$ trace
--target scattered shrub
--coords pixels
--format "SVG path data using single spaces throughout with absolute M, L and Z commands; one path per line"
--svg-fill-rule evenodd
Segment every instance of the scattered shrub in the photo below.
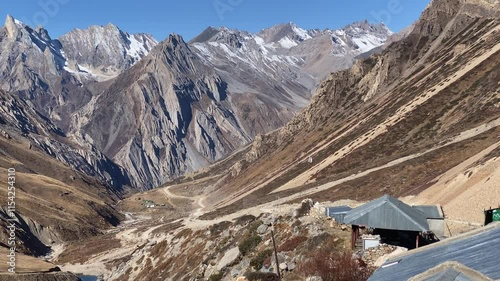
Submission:
M 309 215 L 310 211 L 312 208 L 314 204 L 314 202 L 310 199 L 306 199 L 301 202 L 301 206 L 297 209 L 295 218 L 296 217 L 297 218 L 303 217 Z
M 218 281 L 222 280 L 223 276 L 223 273 L 221 272 L 217 272 L 219 273 L 215 273 L 211 275 L 208 279 L 208 281 Z
M 365 281 L 370 277 L 373 272 L 372 268 L 367 267 L 365 263 L 359 259 L 354 259 L 351 253 L 345 253 L 325 252 L 323 251 L 316 254 L 300 263 L 297 268 L 297 272 L 305 277 L 316 276 L 320 276 L 325 281 Z
M 256 217 L 252 215 L 244 215 L 236 219 L 235 224 L 240 225 L 245 225 L 252 222 L 256 220 Z
M 266 250 L 257 254 L 250 262 L 250 266 L 251 266 L 256 270 L 260 270 L 264 264 L 264 263 L 268 257 L 269 258 L 272 254 L 272 250 L 268 249 L 269 250 Z
M 300 220 L 296 220 L 291 226 L 293 229 L 293 227 L 297 227 L 302 225 L 302 222 Z
M 217 236 L 219 235 L 226 230 L 232 225 L 232 223 L 228 221 L 224 221 L 214 225 L 209 228 L 211 236 L 212 235 Z
M 229 242 L 230 238 L 231 237 L 227 236 L 223 238 L 222 239 L 219 244 L 219 245 L 224 246 Z
M 306 241 L 307 241 L 308 238 L 303 236 L 296 236 L 298 237 L 294 237 L 286 241 L 281 245 L 278 248 L 278 252 L 289 252 L 294 250 L 300 245 Z
M 238 245 L 241 254 L 243 255 L 241 256 L 245 256 L 255 248 L 262 240 L 263 239 L 259 236 L 254 234 L 249 236 L 241 242 L 239 246 Z
M 165 252 L 168 246 L 168 241 L 165 240 L 161 242 L 153 246 L 153 247 L 151 251 L 150 255 L 155 257 L 160 256 Z M 142 258 L 141 259 L 142 261 Z

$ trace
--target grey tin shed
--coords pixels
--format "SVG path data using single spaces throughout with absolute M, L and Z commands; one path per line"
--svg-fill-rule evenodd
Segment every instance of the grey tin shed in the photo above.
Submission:
M 383 229 L 422 232 L 429 232 L 429 227 L 426 216 L 421 211 L 410 206 L 389 195 L 386 195 L 382 197 L 352 210 L 344 217 L 344 223 L 354 225 L 364 226 Z
M 335 221 L 339 223 L 343 223 L 344 219 L 344 218 L 348 212 L 352 210 L 352 208 L 348 206 L 339 206 L 335 207 L 327 207 L 326 210 L 326 214 L 327 216 L 332 218 L 336 220 Z

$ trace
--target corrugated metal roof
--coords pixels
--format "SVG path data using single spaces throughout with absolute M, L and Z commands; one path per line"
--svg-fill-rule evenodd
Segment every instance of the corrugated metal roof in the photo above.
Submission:
M 429 226 L 427 222 L 427 219 L 422 212 L 388 195 L 384 196 L 352 210 L 344 218 L 344 223 L 347 224 L 368 226 L 368 227 L 384 229 L 413 231 L 424 232 L 429 231 Z
M 434 275 L 435 276 L 430 276 L 427 278 L 421 280 L 424 281 L 479 281 L 470 277 L 461 272 L 459 272 L 454 269 L 448 269 L 444 271 Z
M 493 281 L 492 279 L 479 272 L 472 269 L 460 263 L 456 262 L 445 262 L 423 273 L 413 277 L 408 280 L 411 281 Z
M 425 214 L 427 219 L 442 219 L 443 217 L 442 213 L 439 210 L 438 206 L 427 206 L 424 205 L 420 206 L 414 206 L 412 207 L 424 213 Z
M 488 226 L 461 236 L 454 237 L 419 249 L 410 251 L 402 255 L 397 256 L 389 260 L 370 277 L 368 281 L 384 281 L 388 280 L 395 281 L 402 280 L 407 280 L 447 261 L 454 261 L 462 264 L 494 280 L 500 279 L 500 265 L 497 259 L 498 253 L 500 253 L 500 223 L 495 223 Z
M 341 223 L 343 223 L 345 215 L 350 211 L 352 210 L 352 208 L 348 206 L 340 206 L 336 207 L 330 207 L 326 208 L 326 215 L 329 217 L 333 218 L 336 222 Z
M 327 210 L 327 214 L 345 213 L 346 213 L 352 210 L 352 208 L 348 206 L 339 206 L 335 207 L 330 207 L 326 208 Z

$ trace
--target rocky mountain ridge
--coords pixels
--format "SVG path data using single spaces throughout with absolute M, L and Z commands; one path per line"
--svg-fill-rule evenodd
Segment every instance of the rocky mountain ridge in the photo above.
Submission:
M 226 28 L 209 28 L 186 44 L 180 36 L 173 35 L 159 45 L 137 65 L 124 72 L 108 90 L 98 98 L 98 102 L 113 99 L 117 92 L 126 93 L 130 96 L 121 94 L 119 100 L 113 101 L 115 105 L 94 109 L 93 113 L 83 118 L 89 122 L 82 126 L 83 132 L 96 142 L 97 147 L 130 172 L 137 185 L 149 188 L 186 173 L 193 172 L 224 157 L 233 151 L 247 144 L 257 135 L 279 128 L 307 104 L 311 96 L 311 91 L 324 73 L 348 66 L 363 51 L 351 40 L 350 44 L 331 41 L 329 47 L 317 49 L 315 44 L 303 45 L 314 39 L 311 35 L 318 36 L 320 31 L 307 32 L 290 23 L 287 30 L 282 28 L 280 37 L 273 42 L 254 34 Z M 374 26 L 367 23 L 360 23 L 346 28 L 345 38 L 361 37 L 370 33 L 378 34 L 379 38 L 370 44 L 383 44 L 390 32 L 384 25 Z M 120 114 L 135 113 L 116 126 L 128 129 L 116 131 L 121 139 L 110 138 L 101 139 L 103 129 L 114 128 L 99 120 L 110 119 L 108 109 L 128 103 L 127 110 L 120 109 Z M 313 62 L 302 59 L 302 54 L 315 52 L 324 57 L 331 57 L 332 64 L 324 69 L 317 68 Z M 146 124 L 158 124 L 158 128 L 140 127 L 136 120 L 150 120 Z M 297 46 L 292 47 L 283 43 L 284 38 L 296 40 Z M 335 52 L 334 46 L 345 44 L 344 52 Z M 137 102 L 137 92 L 145 96 L 143 101 Z M 148 102 L 158 100 L 159 104 Z M 149 107 L 155 108 L 149 113 Z M 117 147 L 116 141 L 122 142 Z
M 332 73 L 320 84 L 310 104 L 283 127 L 270 133 L 258 134 L 260 128 L 271 127 L 258 113 L 285 115 L 303 94 L 300 79 L 322 69 L 314 62 L 302 57 L 285 72 L 283 63 L 295 52 L 333 41 L 328 34 L 320 36 L 318 31 L 298 32 L 291 26 L 278 28 L 268 36 L 277 42 L 262 40 L 263 52 L 254 53 L 255 35 L 223 29 L 209 29 L 204 35 L 188 44 L 177 34 L 160 43 L 144 58 L 113 79 L 93 84 L 91 101 L 71 117 L 67 125 L 75 142 L 89 143 L 126 170 L 135 186 L 146 189 L 150 177 L 156 185 L 172 173 L 185 173 L 195 164 L 220 157 L 226 144 L 243 143 L 255 132 L 255 142 L 208 167 L 167 183 L 165 187 L 134 195 L 120 202 L 116 208 L 127 213 L 127 221 L 122 225 L 95 238 L 69 243 L 57 260 L 65 270 L 104 276 L 112 280 L 146 280 L 160 277 L 171 280 L 196 278 L 227 280 L 274 268 L 269 227 L 274 227 L 279 249 L 278 265 L 283 271 L 285 280 L 300 280 L 316 274 L 314 264 L 339 257 L 322 255 L 310 263 L 302 264 L 318 252 L 318 244 L 330 254 L 344 251 L 350 240 L 350 229 L 322 219 L 303 217 L 305 198 L 342 205 L 369 200 L 388 193 L 416 205 L 441 205 L 447 221 L 467 225 L 483 223 L 483 209 L 498 204 L 500 172 L 500 101 L 499 94 L 500 29 L 498 1 L 474 0 L 434 0 L 412 27 L 377 52 L 364 54 L 349 69 Z M 55 220 L 54 228 L 60 226 L 66 210 L 73 210 L 66 239 L 90 232 L 97 232 L 117 219 L 109 195 L 101 194 L 107 189 L 82 174 L 67 170 L 57 160 L 44 158 L 45 152 L 16 150 L 25 146 L 0 139 L 2 168 L 20 162 L 27 196 L 33 194 L 50 202 L 38 205 L 41 215 L 22 208 L 23 214 L 44 226 Z M 278 69 L 286 83 L 268 85 L 261 77 L 268 71 L 265 67 Z M 44 159 L 65 172 L 40 171 Z M 346 260 L 358 266 L 349 273 L 366 273 L 348 251 Z M 10 120 L 2 129 L 15 140 L 24 139 L 9 132 Z M 94 226 L 87 229 L 76 228 L 80 219 Z M 261 107 L 237 112 L 244 103 Z M 234 69 L 248 69 L 244 80 Z M 298 45 L 283 47 L 284 37 Z M 50 183 L 40 188 L 33 188 L 32 182 Z M 43 218 L 56 213 L 58 220 Z M 39 203 L 32 199 L 21 206 Z M 39 177 L 46 174 L 57 181 Z M 293 203 L 293 213 L 285 207 Z M 95 185 L 92 194 L 84 193 Z M 59 131 L 49 125 L 47 131 Z
M 243 151 L 180 182 L 193 180 L 209 182 L 206 204 L 218 209 L 206 217 L 210 218 L 279 198 L 287 198 L 293 202 L 311 195 L 317 200 L 359 199 L 364 201 L 389 192 L 397 196 L 415 196 L 424 190 L 447 186 L 438 179 L 445 176 L 458 179 L 471 169 L 482 175 L 487 175 L 479 185 L 478 180 L 461 182 L 461 186 L 471 186 L 482 199 L 473 213 L 481 214 L 483 208 L 497 204 L 480 190 L 482 185 L 490 186 L 487 180 L 497 175 L 498 143 L 497 137 L 499 113 L 496 67 L 498 59 L 498 8 L 488 1 L 460 1 L 434 0 L 404 38 L 389 45 L 380 53 L 358 61 L 351 69 L 334 73 L 322 82 L 311 104 L 280 130 L 257 137 L 253 144 Z M 437 201 L 427 198 L 428 202 L 442 204 L 452 217 L 469 216 L 454 208 L 459 200 L 446 200 L 442 197 Z M 464 188 L 457 198 L 471 194 Z
M 66 134 L 69 147 L 90 147 L 97 158 L 107 157 L 123 168 L 133 187 L 144 189 L 155 187 L 170 179 L 200 169 L 251 142 L 256 135 L 266 133 L 282 126 L 307 104 L 318 81 L 329 72 L 349 67 L 358 55 L 370 48 L 382 44 L 391 33 L 385 26 L 359 22 L 336 32 L 343 36 L 337 38 L 334 31 L 304 30 L 292 23 L 276 26 L 256 34 L 225 28 L 209 28 L 188 43 L 175 34 L 159 44 L 151 36 L 144 34 L 129 34 L 112 25 L 90 27 L 85 30 L 76 29 L 53 41 L 42 26 L 34 30 L 8 15 L 0 43 L 1 51 L 0 60 L 7 66 L 0 78 L 1 88 L 25 99 L 41 114 Z M 94 170 L 102 169 L 100 161 L 76 149 Z M 64 163 L 81 163 L 62 150 L 48 145 L 50 149 L 67 158 Z M 99 171 L 98 174 L 115 174 L 109 171 Z M 111 112 L 101 104 L 110 106 Z
M 113 78 L 136 63 L 149 53 L 158 43 L 155 38 L 148 34 L 129 34 L 121 30 L 116 26 L 112 24 L 104 26 L 92 26 L 85 30 L 77 29 L 63 35 L 59 39 L 64 49 L 64 55 L 67 60 L 67 65 L 66 70 L 81 75 L 90 75 L 99 81 Z
M 75 147 L 62 131 L 37 111 L 26 101 L 0 90 L 0 170 L 7 174 L 7 169 L 15 169 L 15 205 L 17 248 L 19 252 L 36 256 L 48 255 L 52 244 L 81 239 L 98 233 L 118 223 L 123 217 L 112 206 L 125 191 L 124 188 L 129 185 L 127 177 L 123 174 L 123 170 L 92 146 L 84 147 Z M 10 224 L 10 214 L 4 204 L 0 209 L 0 224 L 2 228 L 0 235 L 0 243 L 7 245 L 8 234 L 6 226 Z
M 5 66 L 0 75 L 0 169 L 6 169 L 15 166 L 23 180 L 19 182 L 20 205 L 27 206 L 19 209 L 19 238 L 24 254 L 45 255 L 52 244 L 71 241 L 94 235 L 119 222 L 122 218 L 113 207 L 116 200 L 131 189 L 150 189 L 187 172 L 194 171 L 222 158 L 252 141 L 255 135 L 271 131 L 284 124 L 306 105 L 318 77 L 304 72 L 303 61 L 284 48 L 282 54 L 272 54 L 271 46 L 264 55 L 254 34 L 234 42 L 228 30 L 221 30 L 220 36 L 205 42 L 187 43 L 177 34 L 158 44 L 147 34 L 130 35 L 112 25 L 72 31 L 55 41 L 43 27 L 32 28 L 8 15 L 4 28 L 0 28 L 0 63 Z M 300 45 L 314 38 L 292 38 Z M 1 223 L 5 225 L 7 217 L 3 211 Z M 209 56 L 203 48 L 209 49 Z

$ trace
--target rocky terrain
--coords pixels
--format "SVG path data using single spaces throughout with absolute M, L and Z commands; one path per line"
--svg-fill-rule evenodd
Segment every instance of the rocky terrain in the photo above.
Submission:
M 265 218 L 240 232 L 233 226 L 245 215 L 260 216 L 264 213 L 281 214 L 285 224 L 290 226 L 295 223 L 288 204 L 297 204 L 309 196 L 318 201 L 349 199 L 368 200 L 384 194 L 393 194 L 412 204 L 440 204 L 443 208 L 450 236 L 481 225 L 484 208 L 497 205 L 499 189 L 495 183 L 499 173 L 499 124 L 500 113 L 498 79 L 499 42 L 498 5 L 485 1 L 434 0 L 406 35 L 385 47 L 383 51 L 358 62 L 349 70 L 333 73 L 321 85 L 311 104 L 283 128 L 269 134 L 258 136 L 252 144 L 216 164 L 169 183 L 164 187 L 154 191 L 135 195 L 124 202 L 127 210 L 137 210 L 142 199 L 155 200 L 166 196 L 170 209 L 169 213 L 160 208 L 147 213 L 164 220 L 125 232 L 127 239 L 146 241 L 145 253 L 132 255 L 116 267 L 123 275 L 110 277 L 124 279 L 144 273 L 140 268 L 159 268 L 154 274 L 162 274 L 175 268 L 183 268 L 175 272 L 177 278 L 200 276 L 209 279 L 220 262 L 234 261 L 211 280 L 232 280 L 233 276 L 257 271 L 248 267 L 248 260 L 237 254 L 235 246 L 219 250 L 215 245 L 209 256 L 197 241 L 213 241 L 208 236 L 212 227 L 223 225 L 232 237 L 245 237 L 254 229 L 264 232 Z M 364 261 L 370 263 L 390 249 L 381 248 L 363 254 Z M 267 238 L 261 237 L 249 259 L 257 258 Z M 175 263 L 176 258 L 183 260 L 186 253 L 192 258 L 199 255 L 200 261 Z M 287 273 L 289 263 L 301 263 L 283 257 L 283 273 Z M 162 243 L 170 246 L 158 251 L 147 250 Z M 284 276 L 290 280 L 304 280 L 292 273 Z M 192 252 L 174 252 L 179 243 L 181 248 Z M 150 261 L 134 260 L 152 254 Z M 190 206 L 191 210 L 178 210 L 179 206 Z M 245 245 L 244 239 L 236 245 Z M 315 236 L 308 234 L 307 241 Z M 174 221 L 165 221 L 170 216 Z
M 184 180 L 196 179 L 201 180 L 209 174 L 213 183 L 208 188 L 206 204 L 219 210 L 206 217 L 212 218 L 244 208 L 287 197 L 292 201 L 311 196 L 317 200 L 336 200 L 344 198 L 366 200 L 388 193 L 398 196 L 415 196 L 426 190 L 442 190 L 443 196 L 439 198 L 429 195 L 416 201 L 441 203 L 457 221 L 467 213 L 475 215 L 474 221 L 480 221 L 483 208 L 498 204 L 497 199 L 486 194 L 498 193 L 497 187 L 491 186 L 489 193 L 479 187 L 496 177 L 498 162 L 498 120 L 500 116 L 497 69 L 498 54 L 498 10 L 487 1 L 433 1 L 432 5 L 426 9 L 407 37 L 390 45 L 381 53 L 360 61 L 350 70 L 334 73 L 322 83 L 312 103 L 282 129 L 258 137 L 254 143 L 243 151 Z M 461 201 L 473 195 L 478 203 L 473 211 L 469 210 L 460 215 L 456 211 L 460 200 L 448 200 L 460 195 Z M 454 178 L 460 181 L 455 189 L 448 183 Z M 468 186 L 476 186 L 475 192 L 466 191 Z M 468 182 L 474 174 L 479 177 Z
M 224 28 L 209 28 L 187 44 L 179 35 L 172 35 L 159 44 L 152 36 L 145 34 L 128 34 L 112 24 L 74 30 L 54 40 L 43 27 L 32 28 L 8 15 L 5 25 L 0 31 L 0 61 L 5 67 L 0 76 L 0 88 L 23 99 L 68 137 L 68 146 L 73 148 L 82 147 L 101 155 L 89 155 L 84 152 L 67 157 L 85 158 L 96 174 L 117 175 L 114 167 L 108 170 L 108 165 L 99 165 L 101 158 L 106 157 L 122 168 L 125 174 L 115 179 L 118 185 L 129 185 L 138 189 L 150 189 L 183 174 L 195 171 L 225 157 L 253 140 L 256 135 L 270 132 L 282 126 L 307 104 L 317 83 L 330 72 L 351 67 L 356 56 L 383 44 L 392 33 L 385 26 L 359 22 L 336 31 L 304 30 L 291 23 L 276 26 L 255 34 Z M 53 155 L 66 154 L 58 146 L 48 148 L 58 152 Z M 66 159 L 65 164 L 80 163 L 79 159 Z
M 171 35 L 135 66 L 127 70 L 111 82 L 110 86 L 87 107 L 75 115 L 73 126 L 75 132 L 79 132 L 128 172 L 134 186 L 142 188 L 152 188 L 183 174 L 196 171 L 224 157 L 252 141 L 256 135 L 266 133 L 282 126 L 307 104 L 318 79 L 332 71 L 345 68 L 352 65 L 354 57 L 369 49 L 382 44 L 391 33 L 384 25 L 376 26 L 365 23 L 358 23 L 336 32 L 344 36 L 337 38 L 333 31 L 305 31 L 292 24 L 280 25 L 255 34 L 224 28 L 209 28 L 187 43 L 179 35 Z M 330 62 L 329 67 L 317 66 L 313 54 L 327 58 L 322 62 Z M 325 45 L 318 49 L 319 44 Z
M 98 234 L 102 231 L 112 226 L 116 226 L 123 217 L 113 207 L 123 190 L 116 189 L 106 181 L 100 180 L 98 176 L 92 177 L 70 168 L 55 158 L 47 155 L 45 141 L 52 141 L 57 145 L 64 148 L 64 137 L 58 136 L 59 142 L 53 141 L 50 129 L 46 127 L 39 127 L 35 124 L 26 122 L 25 125 L 33 125 L 29 128 L 16 128 L 0 125 L 2 134 L 0 138 L 0 169 L 7 179 L 7 170 L 12 168 L 16 170 L 15 187 L 16 219 L 17 251 L 36 256 L 46 255 L 54 244 L 66 241 L 73 241 Z M 7 225 L 10 217 L 5 200 L 0 211 L 0 223 L 2 227 L 0 234 L 0 241 L 1 245 L 7 245 L 8 234 Z M 23 114 L 22 106 L 16 113 L 18 118 L 38 117 Z M 83 166 L 86 162 L 82 159 L 80 164 L 72 163 Z M 3 198 L 7 198 L 7 189 L 5 189 Z M 8 120 L 2 115 L 3 122 Z M 12 102 L 3 100 L 4 104 Z M 70 149 L 64 153 L 71 153 Z M 68 154 L 62 156 L 68 158 Z
M 332 266 L 321 262 L 333 259 L 336 273 L 345 268 L 357 280 L 366 280 L 376 259 L 394 249 L 382 246 L 355 259 L 346 247 L 350 234 L 347 228 L 318 215 L 323 212 L 310 202 L 318 201 L 346 205 L 388 194 L 399 197 L 409 203 L 442 205 L 447 222 L 471 226 L 482 224 L 482 209 L 499 204 L 500 99 L 499 88 L 500 33 L 498 1 L 476 0 L 434 0 L 410 28 L 393 37 L 385 26 L 360 22 L 337 31 L 303 30 L 292 24 L 279 25 L 256 34 L 223 28 L 209 28 L 189 42 L 174 34 L 154 47 L 139 61 L 126 59 L 110 64 L 108 73 L 120 72 L 116 77 L 88 82 L 66 71 L 87 101 L 79 103 L 71 117 L 58 121 L 53 112 L 65 112 L 60 108 L 37 110 L 42 92 L 33 92 L 34 99 L 26 101 L 9 96 L 28 92 L 5 92 L 1 146 L 3 155 L 2 169 L 19 164 L 23 206 L 40 206 L 37 214 L 30 209 L 18 210 L 34 239 L 18 238 L 26 244 L 35 242 L 43 251 L 48 242 L 58 245 L 49 259 L 63 270 L 103 277 L 107 280 L 149 280 L 160 277 L 166 280 L 231 280 L 244 274 L 248 280 L 276 277 L 271 272 L 279 269 L 285 280 L 302 280 L 332 271 Z M 43 137 L 76 154 L 64 160 L 50 154 L 52 146 L 43 148 Z M 159 185 L 170 179 L 163 187 L 118 199 L 126 185 L 143 190 Z M 59 41 L 45 40 L 47 56 L 54 61 L 64 53 L 55 51 Z M 16 33 L 9 22 L 2 30 L 0 45 Z M 278 266 L 273 263 L 271 230 L 275 231 L 278 250 Z M 48 161 L 63 174 L 41 165 L 40 161 Z M 106 69 L 94 61 L 85 61 L 88 67 Z M 36 247 L 25 246 L 26 253 L 37 254 Z M 31 183 L 36 181 L 48 183 L 39 189 Z M 314 95 L 311 91 L 317 81 L 322 81 Z M 449 227 L 450 236 L 462 227 Z M 20 81 L 28 85 L 37 77 Z M 96 169 L 96 163 L 102 163 L 103 169 Z M 339 69 L 325 68 L 332 63 Z M 233 69 L 245 70 L 244 76 Z
M 100 248 L 96 241 L 86 241 L 82 244 L 73 243 L 68 245 L 65 252 L 55 262 L 65 264 L 61 269 L 100 276 L 107 280 L 148 280 L 154 276 L 169 280 L 235 280 L 237 277 L 247 275 L 251 281 L 266 277 L 275 280 L 276 267 L 280 270 L 285 280 L 304 280 L 315 267 L 309 264 L 328 256 L 340 262 L 342 267 L 337 268 L 354 278 L 368 277 L 373 268 L 360 262 L 352 261 L 350 255 L 336 254 L 346 251 L 350 244 L 350 229 L 326 218 L 323 209 L 309 200 L 299 204 L 275 207 L 263 210 L 256 209 L 211 221 L 206 224 L 197 218 L 196 210 L 187 218 L 181 219 L 184 215 L 171 215 L 172 208 L 136 209 L 137 197 L 133 197 L 122 202 L 123 211 L 134 211 L 134 215 L 122 225 L 120 230 L 99 238 L 108 245 L 118 243 L 120 248 L 110 250 Z M 153 194 L 156 203 L 163 198 L 171 200 L 183 196 L 164 193 Z M 272 245 L 271 230 L 275 235 L 276 246 L 278 250 L 278 264 L 272 254 Z M 148 198 L 152 195 L 143 194 L 141 199 Z M 81 253 L 80 257 L 72 254 L 77 252 Z
M 282 126 L 309 102 L 316 84 L 329 72 L 349 67 L 358 55 L 383 43 L 391 33 L 384 25 L 372 25 L 365 22 L 356 23 L 338 31 L 303 30 L 291 23 L 277 26 L 255 34 L 224 28 L 210 28 L 188 43 L 176 34 L 159 43 L 148 34 L 128 34 L 112 24 L 74 30 L 54 40 L 43 27 L 32 28 L 8 15 L 5 24 L 0 30 L 0 62 L 4 67 L 0 75 L 0 169 L 5 172 L 11 168 L 16 168 L 16 219 L 18 251 L 32 256 L 59 255 L 66 245 L 105 234 L 108 229 L 118 225 L 125 217 L 117 211 L 115 204 L 128 192 L 156 187 L 173 178 L 202 168 L 251 142 L 256 135 L 269 132 Z M 186 203 L 185 197 L 167 201 L 176 216 L 186 215 L 190 207 L 178 207 Z M 10 214 L 3 206 L 0 212 L 2 229 L 0 243 L 7 245 L 8 233 L 6 228 Z M 329 62 L 328 66 L 319 64 L 314 52 Z M 52 278 L 74 278 L 54 273 Z M 235 66 L 242 72 L 234 73 Z M 27 275 L 21 278 L 39 278 Z

